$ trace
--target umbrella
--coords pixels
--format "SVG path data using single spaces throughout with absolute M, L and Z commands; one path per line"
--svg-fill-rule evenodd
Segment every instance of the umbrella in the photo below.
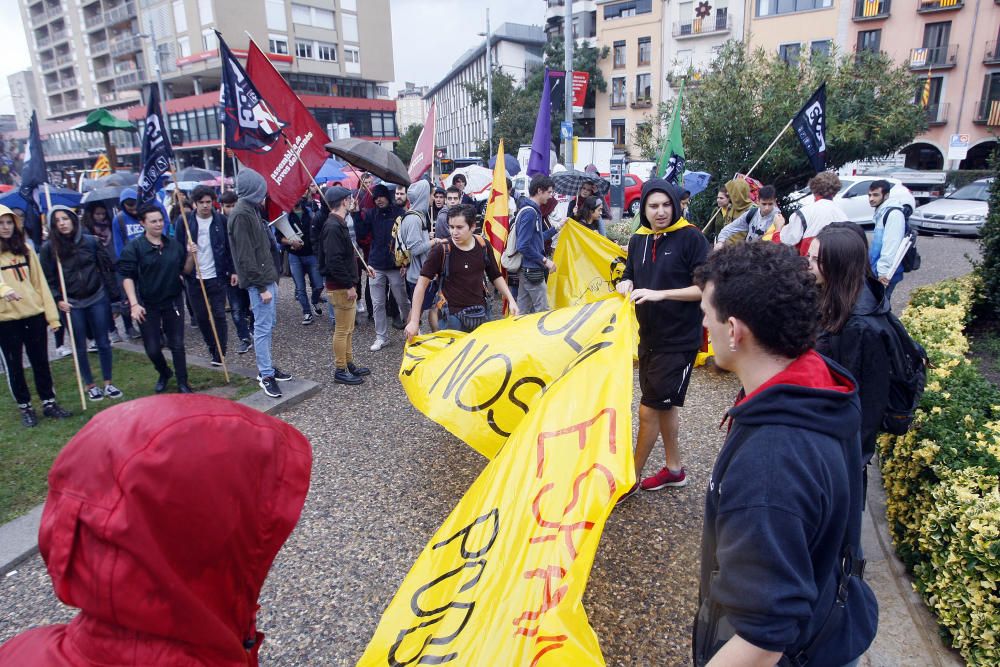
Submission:
M 465 191 L 466 194 L 475 199 L 480 199 L 489 196 L 493 182 L 493 171 L 487 168 L 475 165 L 460 168 L 451 173 L 445 181 L 445 187 L 449 187 L 453 184 L 454 178 L 457 174 L 461 174 L 466 177 L 467 185 Z
M 83 198 L 81 203 L 86 204 L 97 201 L 113 200 L 117 203 L 119 201 L 121 192 L 128 186 L 120 185 L 111 185 L 94 189 L 86 193 Z
M 63 205 L 73 208 L 78 207 L 82 199 L 82 194 L 74 190 L 50 186 L 49 190 L 53 205 Z M 0 204 L 12 208 L 26 210 L 28 206 L 27 202 L 18 190 L 12 190 L 0 196 Z M 47 199 L 43 188 L 39 187 L 36 192 L 42 211 L 47 211 Z
M 72 128 L 73 130 L 90 133 L 99 132 L 104 134 L 105 152 L 108 156 L 110 166 L 113 172 L 117 159 L 116 151 L 110 140 L 110 131 L 121 130 L 138 132 L 137 126 L 126 120 L 119 119 L 106 109 L 100 108 L 90 113 L 84 123 Z
M 332 181 L 343 181 L 349 177 L 343 170 L 344 165 L 329 157 L 315 176 L 316 183 L 320 184 Z
M 131 172 L 115 172 L 115 173 L 96 179 L 84 179 L 82 183 L 81 191 L 86 192 L 107 187 L 123 187 L 135 186 L 138 182 L 138 174 Z
M 685 172 L 683 179 L 683 187 L 689 191 L 693 197 L 703 191 L 707 188 L 711 178 L 709 173 L 704 172 Z
M 176 183 L 169 183 L 163 187 L 163 190 L 167 192 L 172 192 L 176 186 L 179 186 L 182 192 L 190 192 L 200 185 L 202 184 L 197 181 L 179 181 Z
M 588 182 L 594 185 L 596 190 L 596 195 L 602 197 L 607 194 L 610 189 L 610 183 L 601 177 L 576 170 L 566 170 L 551 175 L 555 186 L 555 191 L 559 194 L 570 196 L 576 196 L 579 192 L 580 188 L 583 184 Z
M 517 158 L 509 154 L 505 154 L 505 167 L 506 171 L 509 176 L 515 176 L 520 173 L 521 169 L 520 165 L 517 160 Z M 495 167 L 497 156 L 493 156 L 489 162 L 489 168 L 494 169 Z
M 222 172 L 195 167 L 186 167 L 175 173 L 174 180 L 178 182 L 189 181 L 195 181 L 199 182 L 206 181 L 215 181 L 221 177 Z
M 388 182 L 408 186 L 410 182 L 407 170 L 397 155 L 372 142 L 354 138 L 336 140 L 326 144 L 326 150 L 356 167 L 363 169 Z

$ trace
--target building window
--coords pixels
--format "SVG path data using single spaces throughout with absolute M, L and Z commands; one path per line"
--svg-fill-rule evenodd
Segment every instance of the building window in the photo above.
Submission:
M 613 142 L 615 148 L 624 148 L 625 146 L 626 125 L 624 119 L 611 120 L 611 135 Z
M 186 35 L 182 37 L 178 37 L 177 41 L 178 45 L 178 53 L 179 57 L 187 57 L 191 55 L 190 40 Z
M 832 0 L 756 0 L 757 9 L 756 14 L 759 17 L 792 13 L 832 7 Z
M 217 37 L 213 29 L 206 29 L 202 31 L 202 46 L 204 51 L 212 51 L 218 49 L 218 44 Z
M 628 1 L 609 4 L 604 7 L 604 19 L 608 20 L 631 17 L 641 14 L 651 13 L 652 9 L 652 0 L 628 0 Z
M 186 32 L 187 30 L 186 12 L 183 0 L 175 0 L 173 3 L 173 13 L 176 33 Z
M 612 90 L 611 107 L 623 107 L 626 103 L 626 79 L 623 77 L 612 79 Z
M 638 40 L 638 65 L 649 65 L 651 61 L 651 54 L 652 50 L 650 37 L 640 37 Z
M 614 54 L 613 65 L 614 68 L 624 68 L 626 65 L 626 41 L 615 41 L 613 45 Z
M 199 16 L 200 22 L 202 26 L 209 25 L 214 23 L 214 17 L 212 5 L 212 0 L 198 0 Z
M 340 5 L 342 10 L 357 11 L 357 5 L 356 0 L 340 0 Z
M 784 63 L 790 67 L 798 67 L 801 50 L 801 44 L 797 43 L 792 44 L 784 44 L 779 46 L 779 57 Z
M 346 41 L 359 42 L 358 21 L 357 16 L 355 15 L 342 14 L 341 20 L 342 24 L 343 36 Z
M 344 58 L 345 62 L 359 64 L 360 62 L 360 56 L 359 49 L 351 47 L 344 47 Z
M 858 41 L 856 47 L 856 52 L 860 53 L 867 52 L 877 54 L 881 51 L 880 47 L 881 29 L 876 30 L 862 31 L 858 33 Z
M 266 24 L 269 29 L 276 30 L 287 31 L 287 21 L 285 9 L 285 4 L 283 0 L 265 0 L 265 4 Z
M 811 42 L 811 58 L 828 58 L 831 52 L 832 44 L 832 40 L 820 40 Z
M 269 52 L 275 54 L 288 55 L 289 52 L 288 47 L 287 36 L 269 35 Z
M 334 15 L 333 11 L 293 3 L 291 6 L 293 23 L 301 25 L 305 25 L 331 30 L 335 28 Z
M 646 73 L 636 75 L 636 100 L 651 100 L 652 95 L 651 86 L 651 74 Z
M 330 62 L 337 62 L 337 48 L 335 44 L 331 44 L 320 42 L 316 42 L 316 59 L 318 60 Z
M 298 58 L 311 59 L 313 58 L 313 44 L 311 41 L 307 41 L 296 39 L 296 55 Z

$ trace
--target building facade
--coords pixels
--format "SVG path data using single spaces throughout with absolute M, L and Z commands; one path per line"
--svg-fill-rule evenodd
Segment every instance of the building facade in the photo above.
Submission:
M 457 60 L 447 75 L 430 89 L 424 99 L 435 103 L 435 146 L 451 158 L 476 155 L 479 144 L 487 138 L 487 105 L 474 105 L 465 84 L 476 86 L 485 85 L 487 63 L 485 38 L 481 45 L 468 51 Z M 515 86 L 522 84 L 528 72 L 542 66 L 546 38 L 542 27 L 508 23 L 503 23 L 492 35 L 490 46 L 492 65 L 514 78 Z
M 17 129 L 24 129 L 28 127 L 33 109 L 37 109 L 39 105 L 34 73 L 30 70 L 25 70 L 8 76 L 8 85 L 12 99 Z
M 600 61 L 601 71 L 608 84 L 607 92 L 596 95 L 596 137 L 612 137 L 616 151 L 620 150 L 633 159 L 640 159 L 636 147 L 636 136 L 643 126 L 655 122 L 658 102 L 663 98 L 665 84 L 663 26 L 667 3 L 662 0 L 597 0 L 597 42 L 612 48 L 609 57 Z
M 662 36 L 664 68 L 668 82 L 673 86 L 691 68 L 702 71 L 709 66 L 725 43 L 731 39 L 742 40 L 745 26 L 744 0 L 713 0 L 696 2 L 692 0 L 681 2 L 674 0 L 668 4 L 662 25 Z
M 429 90 L 429 86 L 417 86 L 411 82 L 406 82 L 404 88 L 398 92 L 396 101 L 397 111 L 397 123 L 400 134 L 405 133 L 410 126 L 421 125 L 426 122 L 428 105 L 424 98 Z
M 573 0 L 572 9 L 572 35 L 578 44 L 583 43 L 596 47 L 597 2 L 593 0 Z M 545 23 L 546 38 L 562 37 L 565 14 L 565 0 L 544 0 L 546 4 Z

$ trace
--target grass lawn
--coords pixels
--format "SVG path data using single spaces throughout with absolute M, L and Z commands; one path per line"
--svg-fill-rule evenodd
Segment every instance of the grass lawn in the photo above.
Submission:
M 64 421 L 43 417 L 41 402 L 36 395 L 31 369 L 26 369 L 27 381 L 32 394 L 32 404 L 38 414 L 39 426 L 30 429 L 22 426 L 20 413 L 7 390 L 0 402 L 0 524 L 15 518 L 46 498 L 47 491 L 47 473 L 54 459 L 66 442 L 98 412 L 126 400 L 151 395 L 157 376 L 148 358 L 143 354 L 115 348 L 114 353 L 114 384 L 124 392 L 124 399 L 89 402 L 87 412 L 81 412 L 72 357 L 50 362 L 59 403 L 74 415 Z M 189 383 L 196 392 L 206 391 L 236 400 L 246 397 L 258 389 L 257 384 L 250 379 L 230 373 L 231 385 L 225 386 L 222 372 L 189 366 Z M 91 367 L 97 377 L 101 374 L 97 354 L 90 354 Z M 176 391 L 176 381 L 172 379 L 167 391 Z

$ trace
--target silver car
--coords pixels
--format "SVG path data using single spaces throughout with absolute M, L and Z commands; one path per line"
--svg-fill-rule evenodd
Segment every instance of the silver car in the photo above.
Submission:
M 919 207 L 913 213 L 909 222 L 911 227 L 921 233 L 979 236 L 988 212 L 989 189 L 993 179 L 981 179 L 965 185 L 951 194 Z

